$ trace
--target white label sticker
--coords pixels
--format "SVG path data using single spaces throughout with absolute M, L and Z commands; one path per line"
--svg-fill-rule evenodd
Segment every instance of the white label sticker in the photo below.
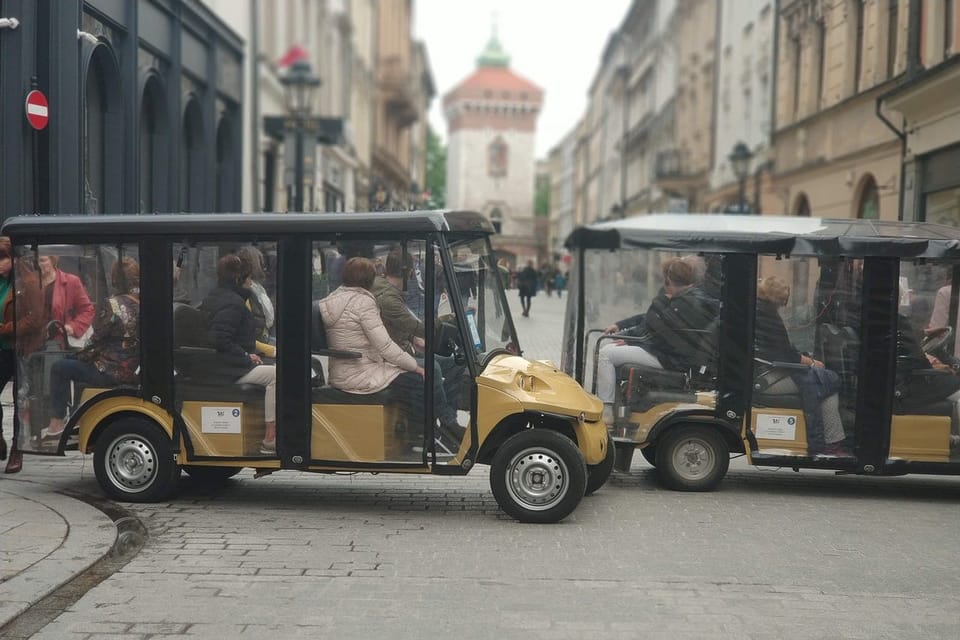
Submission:
M 201 432 L 206 433 L 229 434 L 241 434 L 241 411 L 239 407 L 203 407 L 201 415 Z
M 756 437 L 764 439 L 785 440 L 796 440 L 796 433 L 797 419 L 795 416 L 771 414 L 757 414 L 756 427 Z

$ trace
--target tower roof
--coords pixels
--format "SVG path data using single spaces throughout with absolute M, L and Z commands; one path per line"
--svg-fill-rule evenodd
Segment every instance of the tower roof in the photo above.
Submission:
M 477 66 L 481 68 L 488 67 L 498 67 L 505 68 L 509 67 L 510 57 L 503 48 L 498 38 L 495 29 L 484 50 L 476 60 Z

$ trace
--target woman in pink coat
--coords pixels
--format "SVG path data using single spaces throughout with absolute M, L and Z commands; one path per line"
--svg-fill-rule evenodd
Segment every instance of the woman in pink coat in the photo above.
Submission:
M 415 421 L 418 417 L 422 425 L 424 397 L 423 368 L 419 366 L 415 358 L 391 340 L 382 320 L 376 299 L 370 291 L 376 274 L 374 263 L 366 258 L 355 257 L 348 260 L 344 266 L 341 286 L 320 302 L 320 309 L 327 336 L 327 343 L 331 349 L 359 352 L 362 357 L 354 359 L 331 358 L 329 384 L 342 391 L 357 394 L 372 394 L 389 388 L 394 398 L 410 411 Z
M 44 255 L 39 257 L 40 274 L 45 314 L 44 324 L 55 320 L 61 322 L 68 337 L 78 338 L 84 335 L 90 327 L 94 316 L 95 310 L 79 277 L 58 269 L 58 256 Z

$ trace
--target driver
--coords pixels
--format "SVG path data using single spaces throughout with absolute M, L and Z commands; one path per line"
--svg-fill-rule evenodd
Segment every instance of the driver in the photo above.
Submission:
M 646 339 L 641 346 L 626 345 L 620 340 L 600 348 L 598 362 L 597 385 L 598 395 L 604 403 L 604 421 L 612 424 L 616 369 L 623 364 L 633 363 L 649 367 L 683 370 L 695 365 L 701 342 L 699 334 L 718 316 L 718 302 L 705 294 L 698 286 L 702 272 L 696 259 L 673 257 L 663 262 L 662 269 L 664 285 L 642 318 L 635 316 L 607 327 L 605 334 L 643 335 Z

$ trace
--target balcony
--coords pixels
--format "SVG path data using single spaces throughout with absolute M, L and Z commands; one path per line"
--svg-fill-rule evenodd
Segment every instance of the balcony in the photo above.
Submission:
M 679 193 L 686 193 L 706 185 L 708 176 L 707 168 L 696 168 L 687 150 L 679 149 L 670 149 L 657 153 L 655 161 L 654 180 L 657 186 L 665 191 Z
M 377 82 L 379 91 L 387 108 L 388 115 L 396 120 L 401 128 L 410 126 L 419 119 L 418 99 L 418 93 L 411 68 L 403 60 L 396 56 L 380 59 Z

